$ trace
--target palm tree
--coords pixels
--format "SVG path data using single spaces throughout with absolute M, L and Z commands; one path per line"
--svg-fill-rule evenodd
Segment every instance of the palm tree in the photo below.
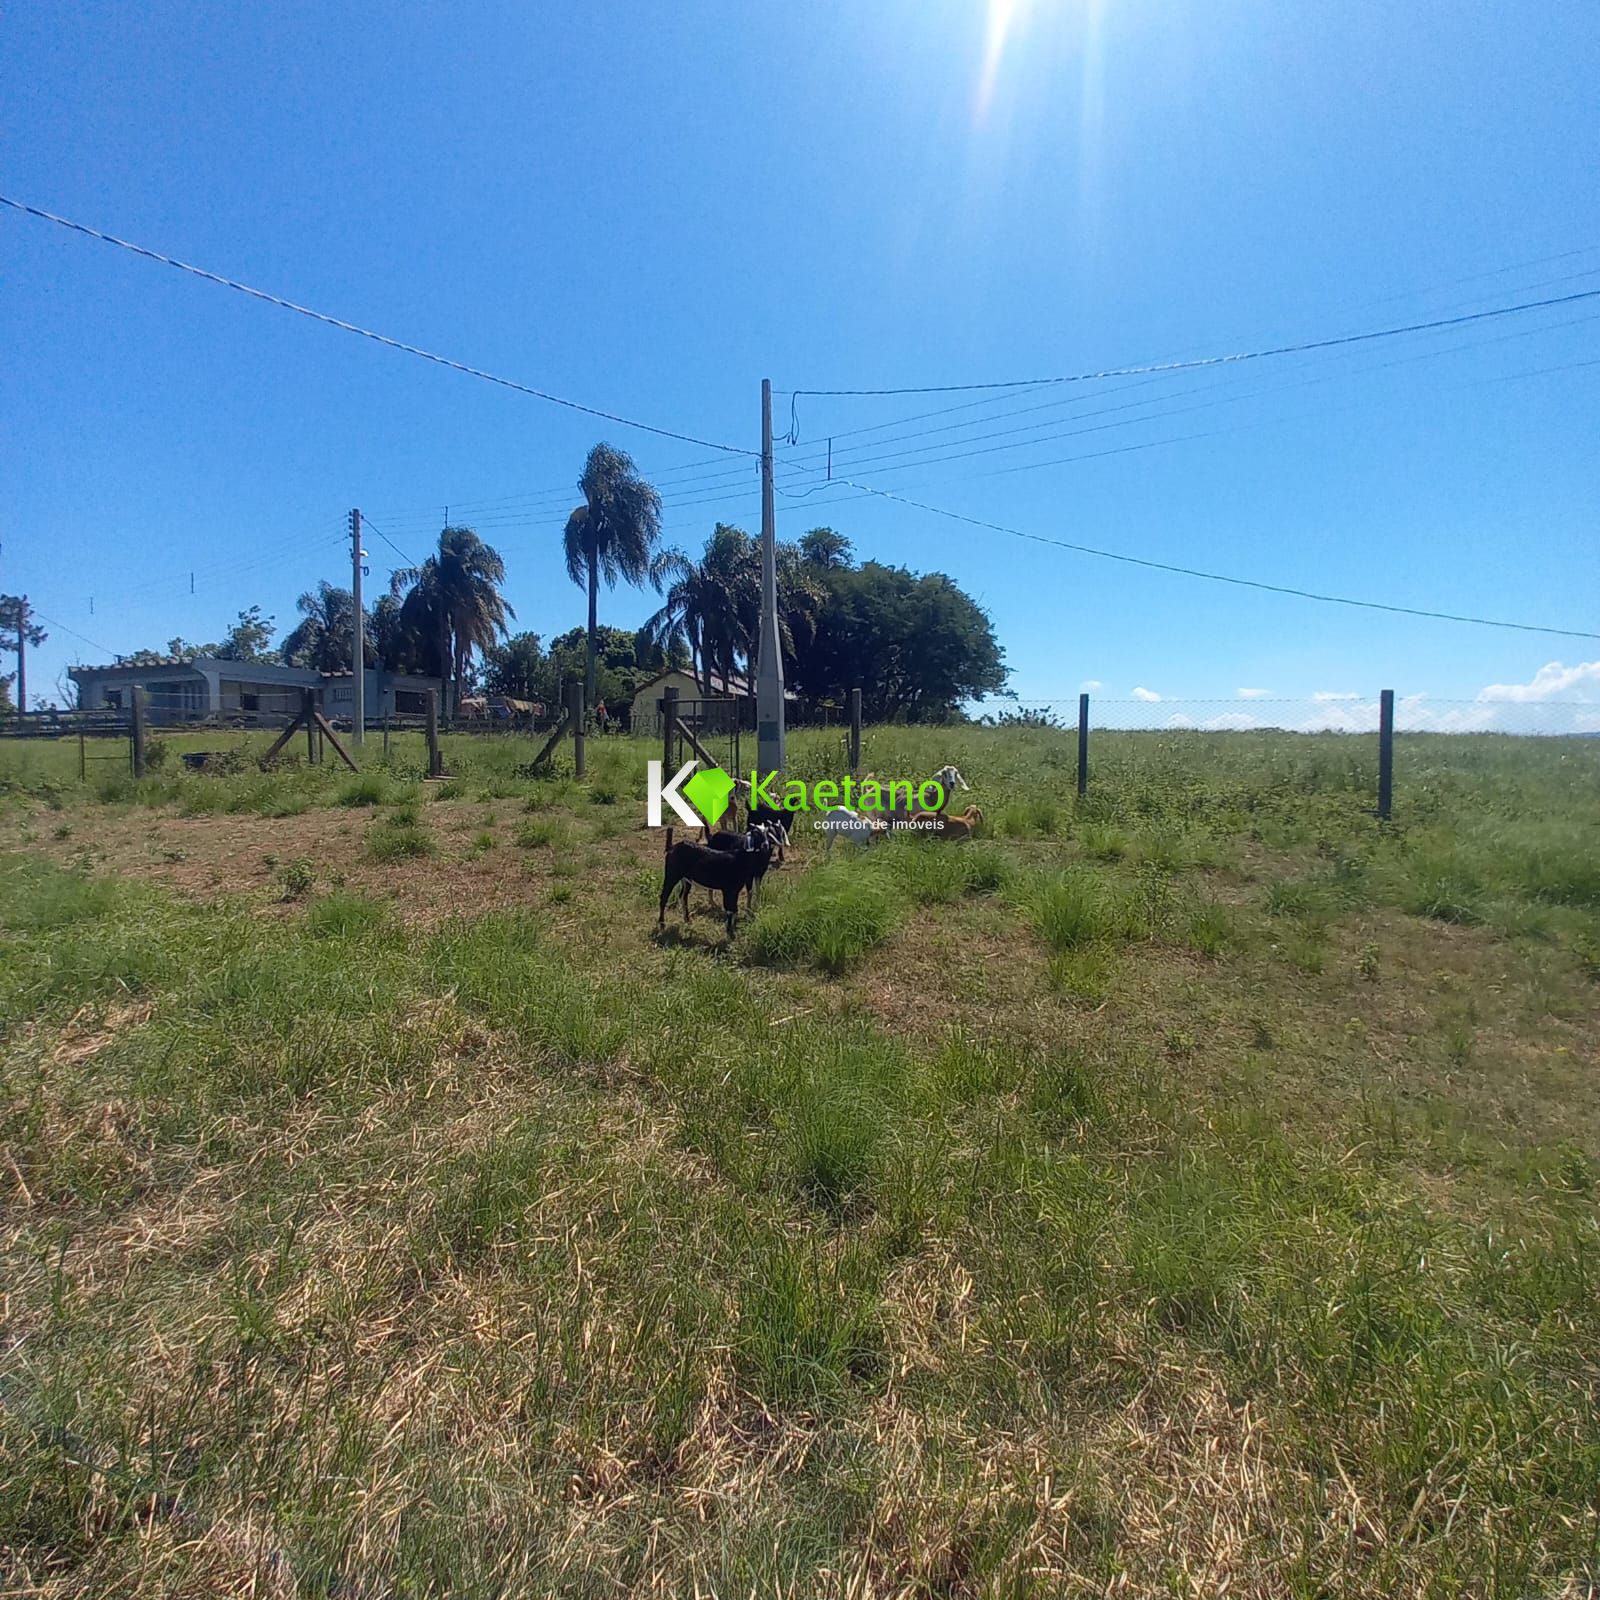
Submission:
M 720 674 L 725 693 L 738 657 L 750 655 L 759 616 L 760 592 L 759 552 L 750 535 L 736 526 L 718 523 L 699 563 L 675 549 L 663 552 L 652 563 L 651 576 L 658 589 L 670 579 L 663 606 L 643 625 L 652 643 L 669 653 L 675 642 L 688 645 L 701 695 L 713 694 L 712 674 Z
M 579 483 L 585 502 L 571 513 L 564 529 L 564 551 L 571 581 L 587 590 L 586 702 L 592 705 L 595 701 L 598 588 L 602 576 L 610 589 L 620 578 L 637 587 L 654 577 L 652 556 L 660 534 L 661 504 L 659 493 L 640 477 L 630 456 L 603 442 L 590 450 Z
M 498 590 L 505 579 L 504 559 L 469 527 L 445 527 L 440 536 L 438 550 L 417 567 L 394 572 L 390 591 L 397 596 L 409 589 L 401 609 L 402 626 L 433 640 L 444 688 L 445 711 L 453 712 L 459 687 L 474 650 L 485 651 L 508 632 L 506 620 L 516 614 Z
M 759 643 L 762 584 L 760 544 L 740 527 L 718 523 L 698 564 L 677 550 L 665 551 L 651 566 L 657 585 L 671 579 L 664 604 L 643 626 L 651 644 L 666 650 L 679 641 L 689 647 L 702 694 L 713 694 L 712 673 L 719 676 L 726 694 L 740 659 L 751 677 Z M 814 639 L 825 593 L 797 546 L 780 542 L 776 550 L 780 646 L 788 663 Z
M 352 591 L 321 581 L 316 590 L 301 594 L 296 604 L 302 619 L 284 640 L 281 653 L 288 664 L 307 667 L 324 674 L 351 670 L 354 603 Z

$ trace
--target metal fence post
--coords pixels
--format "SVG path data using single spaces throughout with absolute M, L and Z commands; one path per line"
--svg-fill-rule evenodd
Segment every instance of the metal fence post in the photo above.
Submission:
M 1081 797 L 1086 794 L 1088 777 L 1089 705 L 1090 697 L 1086 692 L 1079 695 L 1078 740 L 1077 773 L 1076 784 L 1077 794 Z
M 1392 811 L 1394 713 L 1394 690 L 1384 689 L 1380 696 L 1378 800 L 1377 813 L 1381 820 L 1390 820 Z

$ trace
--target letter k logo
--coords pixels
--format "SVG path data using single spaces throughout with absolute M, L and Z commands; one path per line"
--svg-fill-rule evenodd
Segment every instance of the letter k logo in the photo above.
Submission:
M 648 792 L 647 805 L 647 824 L 653 828 L 663 825 L 663 801 L 688 828 L 700 827 L 702 819 L 713 827 L 727 810 L 735 781 L 719 767 L 696 772 L 697 763 L 693 760 L 686 762 L 666 785 L 662 784 L 663 764 L 658 759 L 647 763 Z M 695 807 L 691 811 L 685 800 Z

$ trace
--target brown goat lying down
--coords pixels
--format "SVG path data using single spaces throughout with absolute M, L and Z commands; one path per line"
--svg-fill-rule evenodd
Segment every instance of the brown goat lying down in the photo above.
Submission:
M 975 805 L 970 805 L 961 816 L 951 817 L 939 812 L 919 811 L 913 819 L 918 837 L 941 838 L 955 840 L 969 840 L 983 820 L 983 812 Z

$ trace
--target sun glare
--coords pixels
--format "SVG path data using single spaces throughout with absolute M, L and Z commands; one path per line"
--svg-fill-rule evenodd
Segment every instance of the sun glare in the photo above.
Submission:
M 984 65 L 979 87 L 976 111 L 980 120 L 986 115 L 991 103 L 1008 36 L 1029 0 L 988 0 L 988 7 Z

